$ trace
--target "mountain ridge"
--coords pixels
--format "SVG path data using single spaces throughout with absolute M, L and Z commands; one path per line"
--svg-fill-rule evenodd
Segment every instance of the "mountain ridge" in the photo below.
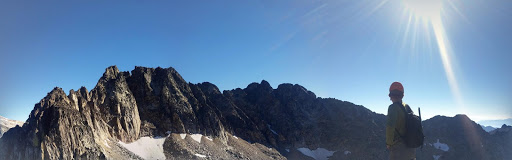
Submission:
M 246 88 L 220 91 L 214 84 L 207 82 L 193 84 L 185 81 L 174 68 L 156 68 L 136 67 L 131 72 L 120 72 L 115 65 L 107 68 L 95 87 L 89 92 L 84 86 L 77 91 L 70 90 L 68 95 L 60 88 L 56 87 L 35 106 L 24 127 L 16 127 L 0 140 L 0 158 L 9 159 L 61 159 L 142 159 L 116 142 L 131 143 L 145 137 L 166 137 L 163 143 L 163 152 L 167 159 L 200 159 L 199 155 L 214 159 L 240 159 L 252 157 L 256 159 L 309 159 L 311 154 L 316 152 L 331 153 L 328 157 L 335 159 L 384 159 L 387 155 L 384 144 L 385 115 L 376 113 L 362 106 L 332 98 L 321 98 L 300 85 L 287 83 L 281 84 L 274 90 L 265 79 L 258 83 L 251 83 Z M 463 114 L 452 118 L 437 116 L 423 122 L 428 131 L 437 130 L 445 134 L 426 132 L 427 142 L 436 144 L 435 137 L 444 141 L 451 133 L 444 133 L 443 126 L 437 125 L 459 119 L 450 125 L 464 124 L 474 129 L 476 124 Z M 493 144 L 495 138 L 478 127 L 472 137 L 483 137 L 486 143 Z M 500 153 L 494 153 L 490 156 L 472 147 L 483 158 L 503 158 L 510 151 L 502 148 Z M 184 137 L 198 134 L 207 137 L 212 137 L 212 142 L 198 143 Z M 420 156 L 432 157 L 434 153 L 441 157 L 459 156 L 459 154 L 438 153 L 435 148 Z M 498 149 L 509 144 L 499 144 L 491 147 Z M 498 135 L 508 135 L 505 130 Z M 453 145 L 458 144 L 458 140 L 449 143 Z M 456 136 L 449 139 L 461 139 Z
M 503 119 L 487 120 L 482 120 L 477 122 L 480 124 L 481 124 L 485 126 L 490 126 L 495 128 L 499 128 L 500 127 L 504 124 L 508 125 L 512 125 L 512 118 L 506 118 L 508 119 Z

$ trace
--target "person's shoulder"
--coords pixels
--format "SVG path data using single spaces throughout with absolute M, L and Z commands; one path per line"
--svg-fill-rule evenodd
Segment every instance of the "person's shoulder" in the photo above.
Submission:
M 404 103 L 403 104 L 403 105 L 408 112 L 413 112 L 411 108 L 408 104 Z
M 398 107 L 402 105 L 399 103 L 392 103 L 392 105 L 391 103 L 389 107 Z
M 396 103 L 393 103 L 389 105 L 388 108 L 389 109 L 398 109 L 396 108 L 400 106 Z

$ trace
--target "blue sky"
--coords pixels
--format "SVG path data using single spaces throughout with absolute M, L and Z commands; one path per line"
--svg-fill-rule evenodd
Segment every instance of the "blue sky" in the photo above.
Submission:
M 275 88 L 282 83 L 297 83 L 316 93 L 319 97 L 331 97 L 362 105 L 378 113 L 385 113 L 390 102 L 387 96 L 389 85 L 395 81 L 403 82 L 405 89 L 404 101 L 414 108 L 421 107 L 423 116 L 429 118 L 435 115 L 453 116 L 463 112 L 474 120 L 491 119 L 502 119 L 512 117 L 512 40 L 512 1 L 496 0 L 487 1 L 473 0 L 456 0 L 443 2 L 442 22 L 450 48 L 451 63 L 460 95 L 459 102 L 449 82 L 432 26 L 420 22 L 407 29 L 407 19 L 411 12 L 405 11 L 403 1 L 397 0 L 381 1 L 321 1 L 315 0 L 265 1 L 196 1 L 192 2 L 164 1 L 44 1 L 0 1 L 0 115 L 13 119 L 25 120 L 35 104 L 57 85 L 67 91 L 85 86 L 91 91 L 107 66 L 116 65 L 123 71 L 131 71 L 135 66 L 160 67 L 174 67 L 188 82 L 197 83 L 208 81 L 214 83 L 222 90 L 244 88 L 250 83 L 265 79 Z

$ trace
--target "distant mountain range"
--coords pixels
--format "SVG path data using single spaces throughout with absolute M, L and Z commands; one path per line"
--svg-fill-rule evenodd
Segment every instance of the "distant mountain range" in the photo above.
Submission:
M 481 124 L 481 126 L 486 132 L 490 132 L 496 129 L 498 129 L 491 126 L 482 126 Z
M 196 84 L 186 82 L 174 68 L 156 68 L 136 67 L 132 72 L 120 72 L 115 65 L 107 68 L 95 87 L 89 92 L 84 86 L 77 91 L 72 90 L 67 94 L 60 88 L 56 87 L 35 106 L 24 125 L 12 128 L 0 139 L 0 159 L 300 159 L 308 160 L 335 159 L 387 159 L 388 153 L 385 146 L 385 130 L 386 116 L 371 111 L 360 105 L 335 99 L 318 97 L 312 92 L 297 84 L 281 84 L 274 90 L 267 81 L 249 84 L 246 88 L 221 91 L 213 84 L 207 82 Z M 426 139 L 422 150 L 418 149 L 418 159 L 512 159 L 512 133 L 509 126 L 503 126 L 490 133 L 464 115 L 452 117 L 436 116 L 423 122 Z
M 479 124 L 486 126 L 490 126 L 495 128 L 499 128 L 505 124 L 506 125 L 510 125 L 508 126 L 512 125 L 512 118 L 507 118 L 509 119 L 493 120 L 486 120 L 478 121 Z
M 0 138 L 2 137 L 5 132 L 6 132 L 11 128 L 15 127 L 16 125 L 23 126 L 23 124 L 24 122 L 13 120 L 8 119 L 4 117 L 0 116 Z

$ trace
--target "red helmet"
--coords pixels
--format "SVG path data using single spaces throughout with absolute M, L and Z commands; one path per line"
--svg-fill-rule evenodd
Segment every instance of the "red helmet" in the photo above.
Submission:
M 393 82 L 390 87 L 390 90 L 389 88 L 390 94 L 393 90 L 394 92 L 398 91 L 402 93 L 404 93 L 404 89 L 401 83 L 399 82 Z

